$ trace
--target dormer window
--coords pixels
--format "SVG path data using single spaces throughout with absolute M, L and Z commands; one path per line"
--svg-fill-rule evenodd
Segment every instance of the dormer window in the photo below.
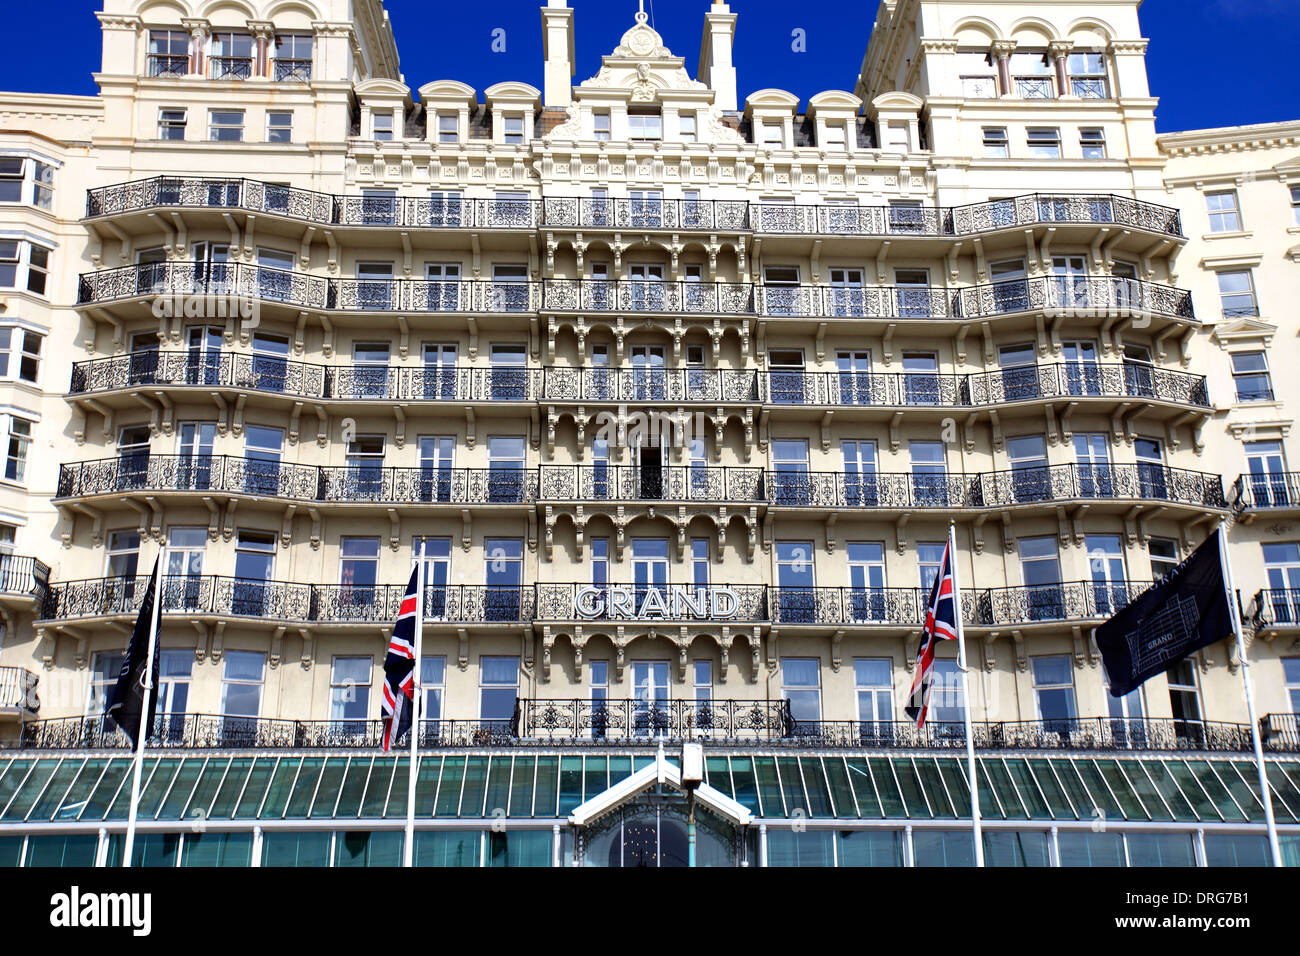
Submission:
M 521 145 L 525 143 L 524 126 L 524 117 L 519 115 L 504 116 L 503 142 L 512 145 Z
M 212 40 L 212 54 L 210 58 L 212 79 L 247 79 L 252 76 L 253 62 L 253 39 L 250 34 L 230 32 L 214 33 Z
M 827 123 L 824 128 L 824 132 L 822 146 L 828 149 L 843 150 L 847 149 L 847 137 L 845 123 Z
M 453 113 L 440 113 L 437 118 L 439 143 L 457 143 L 459 139 L 459 125 L 458 116 Z
M 691 112 L 684 112 L 680 114 L 680 137 L 682 142 L 691 143 L 697 142 L 697 117 L 695 113 Z
M 761 143 L 766 147 L 779 149 L 784 147 L 784 125 L 779 122 L 765 122 L 760 125 Z
M 662 118 L 658 113 L 650 112 L 633 112 L 628 115 L 629 133 L 629 141 L 662 141 Z
M 373 139 L 377 141 L 392 141 L 394 137 L 394 113 L 390 111 L 382 111 L 373 113 L 372 120 Z

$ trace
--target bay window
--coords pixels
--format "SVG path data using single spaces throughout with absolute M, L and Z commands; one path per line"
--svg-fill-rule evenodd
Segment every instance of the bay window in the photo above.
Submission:
M 52 209 L 54 166 L 36 159 L 19 156 L 0 156 L 0 203 L 28 204 L 47 211 Z
M 46 294 L 50 249 L 27 240 L 5 239 L 0 238 L 0 290 L 25 290 L 41 296 Z
M 38 377 L 44 335 L 32 331 L 11 327 L 0 327 L 0 380 L 18 380 L 36 384 Z

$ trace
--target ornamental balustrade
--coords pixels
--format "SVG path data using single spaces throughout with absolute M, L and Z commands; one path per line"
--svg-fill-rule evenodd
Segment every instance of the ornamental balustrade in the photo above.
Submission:
M 527 313 L 554 311 L 730 315 L 761 315 L 766 317 L 927 320 L 987 317 L 1030 311 L 1136 314 L 1151 313 L 1194 321 L 1190 292 L 1137 280 L 1108 277 L 1044 276 L 952 290 L 912 287 L 762 285 L 644 280 L 419 280 L 353 277 L 332 279 L 244 263 L 176 261 L 132 265 L 80 275 L 78 304 L 87 305 L 140 297 L 207 297 L 227 300 L 218 315 L 238 317 L 244 299 L 303 308 L 371 312 Z
M 0 553 L 0 594 L 25 596 L 30 594 L 40 602 L 49 583 L 50 567 L 34 557 L 8 553 Z
M 1254 600 L 1254 604 L 1257 626 L 1286 626 L 1293 627 L 1300 626 L 1300 588 L 1267 588 L 1259 591 Z
M 1300 472 L 1259 472 L 1239 476 L 1233 484 L 1232 497 L 1234 510 L 1239 514 L 1249 510 L 1288 509 L 1300 506 Z
M 542 399 L 550 401 L 632 402 L 663 402 L 752 403 L 760 401 L 758 371 L 690 368 L 621 368 L 595 367 L 575 368 L 549 367 L 544 370 Z
M 847 204 L 804 205 L 736 200 L 715 200 L 552 197 L 547 199 L 438 197 L 329 194 L 242 178 L 161 176 L 87 190 L 86 218 L 118 215 L 160 207 L 238 209 L 311 221 L 318 224 L 403 228 L 468 229 L 600 228 L 693 230 L 791 235 L 914 236 L 964 236 L 1029 225 L 1065 223 L 1127 226 L 1182 238 L 1181 218 L 1178 209 L 1112 194 L 1032 194 L 953 207 L 927 207 L 909 204 L 874 206 Z M 188 56 L 150 56 L 149 75 L 187 75 Z M 275 63 L 275 79 L 310 79 L 311 62 L 306 60 L 282 60 Z M 230 58 L 232 75 L 241 71 L 244 58 Z M 1075 80 L 1083 90 L 1099 81 Z
M 39 711 L 40 702 L 35 690 L 40 677 L 24 668 L 4 665 L 0 670 L 0 709 L 17 709 L 33 714 Z
M 167 574 L 161 584 L 163 614 L 199 614 L 305 623 L 390 625 L 395 621 L 405 592 L 405 584 L 356 583 L 333 585 L 280 582 L 216 576 Z M 535 594 L 532 585 L 446 585 L 426 587 L 424 606 L 427 623 L 522 623 L 535 617 Z M 136 615 L 150 583 L 147 576 L 131 576 L 64 582 L 51 585 L 41 610 L 41 620 Z
M 757 502 L 765 500 L 763 473 L 759 468 L 711 467 L 702 465 L 658 466 L 597 464 L 593 465 L 540 465 L 539 500 L 548 501 Z

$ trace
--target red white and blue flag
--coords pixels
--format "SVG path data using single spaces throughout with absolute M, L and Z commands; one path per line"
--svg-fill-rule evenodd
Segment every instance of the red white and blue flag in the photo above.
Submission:
M 917 658 L 914 679 L 905 711 L 920 729 L 925 725 L 933 686 L 933 671 L 936 646 L 939 640 L 956 640 L 958 636 L 958 605 L 952 566 L 952 542 L 950 538 L 945 547 L 942 560 L 927 603 L 922 639 Z
M 417 566 L 413 571 L 399 610 L 399 614 L 388 648 L 384 666 L 386 677 L 382 693 L 383 749 L 389 751 L 393 743 L 412 727 L 415 680 L 415 630 L 419 611 Z

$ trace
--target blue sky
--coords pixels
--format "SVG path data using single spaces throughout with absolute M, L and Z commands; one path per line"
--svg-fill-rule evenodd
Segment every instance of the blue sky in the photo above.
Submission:
M 1161 99 L 1157 124 L 1162 131 L 1300 119 L 1300 95 L 1295 78 L 1295 50 L 1300 47 L 1300 17 L 1295 16 L 1298 0 L 1146 0 L 1141 12 L 1144 35 L 1152 39 L 1148 59 L 1152 90 Z M 414 88 L 434 79 L 453 78 L 480 89 L 503 80 L 523 80 L 541 88 L 541 0 L 495 0 L 467 3 L 456 0 L 387 0 L 407 81 Z M 806 98 L 824 89 L 853 89 L 874 18 L 874 0 L 798 4 L 785 0 L 732 0 L 732 9 L 740 15 L 736 51 L 740 98 L 762 87 L 783 88 Z M 52 22 L 61 28 L 57 55 L 37 43 L 14 43 L 0 61 L 0 89 L 93 95 L 100 50 L 96 0 L 47 0 L 37 3 L 8 1 L 0 20 L 10 38 L 50 38 Z M 569 0 L 576 11 L 577 82 L 593 75 L 633 19 L 638 0 Z M 645 0 L 666 43 L 694 76 L 707 0 Z M 806 53 L 792 50 L 794 30 L 805 30 Z M 505 52 L 492 52 L 493 31 L 505 30 Z

